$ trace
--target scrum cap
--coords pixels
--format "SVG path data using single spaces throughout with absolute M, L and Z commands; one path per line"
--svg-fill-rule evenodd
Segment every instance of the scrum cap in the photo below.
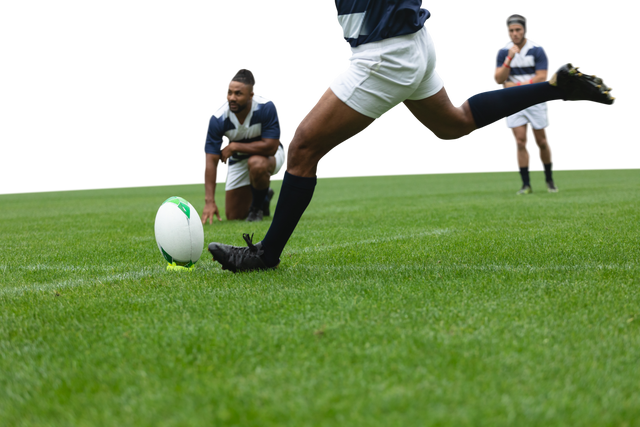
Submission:
M 521 25 L 526 31 L 526 18 L 521 15 L 517 14 L 512 14 L 507 20 L 507 26 L 509 26 L 513 24 L 517 24 Z

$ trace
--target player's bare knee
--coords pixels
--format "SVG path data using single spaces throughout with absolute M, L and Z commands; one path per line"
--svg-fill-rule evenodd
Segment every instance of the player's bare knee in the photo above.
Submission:
M 311 142 L 304 135 L 304 130 L 302 133 L 299 128 L 296 133 L 292 142 L 289 146 L 288 153 L 288 164 L 304 164 L 315 161 L 314 159 L 317 157 L 317 150 Z
M 512 136 L 511 139 L 512 144 L 513 142 L 513 148 L 520 150 L 527 150 L 531 148 L 531 142 L 528 138 L 520 137 L 516 137 Z
M 550 141 L 541 141 L 543 142 L 532 141 L 534 148 L 535 146 L 536 151 L 545 151 L 549 150 L 553 151 L 553 146 L 552 146 Z
M 267 171 L 269 165 L 267 157 L 262 156 L 258 155 L 254 155 L 247 160 L 247 164 L 249 168 L 250 172 L 254 172 Z

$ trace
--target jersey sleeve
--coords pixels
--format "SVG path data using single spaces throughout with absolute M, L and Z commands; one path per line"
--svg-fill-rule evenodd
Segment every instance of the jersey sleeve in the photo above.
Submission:
M 210 120 L 206 139 L 205 148 L 205 153 L 209 154 L 220 155 L 221 153 L 222 137 L 224 133 L 223 122 L 214 116 L 212 116 Z
M 547 70 L 548 68 L 548 60 L 545 52 L 543 48 L 539 46 L 536 50 L 534 57 L 535 59 L 535 67 L 536 71 L 539 70 Z
M 506 49 L 500 49 L 497 55 L 496 66 L 496 68 L 498 68 L 502 66 L 507 56 L 508 52 L 508 50 Z
M 280 130 L 279 121 L 276 108 L 272 101 L 268 101 L 262 108 L 264 109 L 263 114 L 261 137 L 264 139 L 280 139 Z

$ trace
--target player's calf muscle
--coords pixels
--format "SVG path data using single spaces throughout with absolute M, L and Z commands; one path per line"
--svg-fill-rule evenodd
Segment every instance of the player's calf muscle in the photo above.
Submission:
M 414 116 L 426 127 L 434 133 L 438 138 L 447 140 L 459 138 L 468 134 L 477 128 L 475 121 L 468 102 L 466 102 L 459 107 L 454 107 L 451 103 L 444 88 L 432 97 L 421 100 L 406 100 L 404 103 Z

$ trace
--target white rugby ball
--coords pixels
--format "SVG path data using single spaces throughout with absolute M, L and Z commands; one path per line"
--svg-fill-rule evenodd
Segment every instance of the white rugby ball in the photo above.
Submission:
M 175 263 L 180 266 L 189 267 L 195 264 L 199 259 L 203 251 L 204 241 L 203 227 L 199 216 L 195 208 L 183 198 L 174 196 L 165 200 L 158 210 L 155 220 L 154 228 L 157 245 L 161 253 L 168 263 Z

